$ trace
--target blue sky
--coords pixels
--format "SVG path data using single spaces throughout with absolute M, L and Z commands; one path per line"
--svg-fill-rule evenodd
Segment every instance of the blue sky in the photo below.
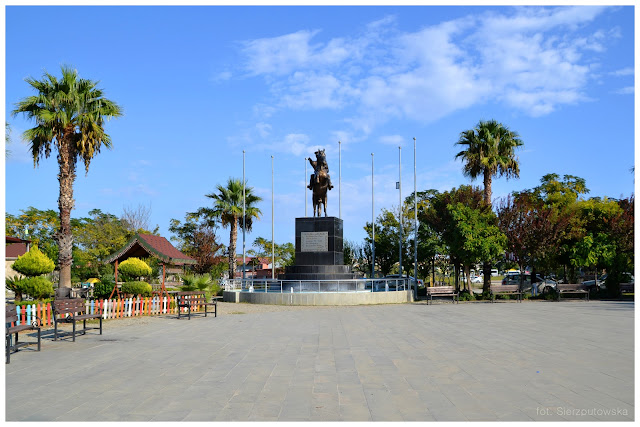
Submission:
M 246 179 L 261 198 L 262 217 L 247 236 L 247 249 L 258 235 L 271 239 L 271 159 L 274 155 L 275 241 L 281 243 L 294 240 L 294 217 L 304 216 L 305 158 L 325 147 L 335 188 L 329 193 L 328 214 L 338 216 L 338 141 L 342 142 L 341 194 L 345 238 L 360 243 L 364 238 L 363 225 L 371 219 L 371 152 L 375 153 L 375 212 L 398 206 L 398 145 L 402 146 L 403 198 L 413 191 L 413 136 L 417 141 L 417 190 L 434 189 L 444 191 L 470 182 L 454 159 L 459 132 L 473 128 L 479 120 L 496 119 L 520 134 L 525 146 L 518 153 L 521 171 L 519 179 L 494 178 L 493 199 L 537 185 L 546 173 L 572 174 L 586 179 L 591 196 L 627 197 L 634 192 L 634 39 L 634 11 L 632 7 L 438 7 L 432 6 L 372 7 L 218 6 L 160 7 L 10 6 L 6 7 L 5 118 L 12 125 L 12 155 L 6 161 L 5 211 L 15 214 L 29 206 L 57 210 L 58 187 L 55 154 L 35 168 L 19 135 L 32 124 L 10 114 L 16 101 L 33 93 L 23 78 L 41 77 L 44 69 L 59 76 L 60 64 L 72 64 L 83 78 L 98 80 L 107 97 L 124 107 L 124 116 L 106 124 L 114 146 L 95 157 L 87 176 L 79 172 L 75 187 L 76 207 L 71 216 L 83 217 L 93 208 L 119 215 L 125 206 L 151 206 L 151 221 L 169 239 L 168 222 L 211 202 L 204 196 L 231 177 L 242 178 L 242 151 L 246 150 Z M 228 229 L 220 229 L 221 242 L 228 244 Z M 60 22 L 67 36 L 60 38 Z

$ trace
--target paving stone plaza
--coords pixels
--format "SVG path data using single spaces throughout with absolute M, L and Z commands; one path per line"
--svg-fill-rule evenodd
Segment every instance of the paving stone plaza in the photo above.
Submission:
M 555 421 L 634 420 L 634 302 L 533 301 L 521 303 L 439 303 L 427 306 L 423 302 L 369 306 L 256 308 L 248 304 L 220 303 L 218 318 L 197 316 L 189 320 L 167 316 L 106 321 L 103 336 L 91 332 L 72 341 L 52 341 L 52 332 L 45 330 L 41 353 L 25 349 L 13 355 L 6 369 L 6 421 L 435 421 L 454 420 Z

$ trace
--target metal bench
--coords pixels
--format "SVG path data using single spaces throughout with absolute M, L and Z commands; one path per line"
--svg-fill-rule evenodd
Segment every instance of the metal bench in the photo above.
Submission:
M 427 300 L 427 304 L 432 303 L 434 296 L 441 297 L 452 297 L 454 303 L 458 303 L 458 293 L 456 291 L 454 286 L 438 286 L 434 287 L 427 287 L 426 290 Z
M 517 302 L 522 302 L 522 293 L 520 289 L 519 285 L 491 285 L 490 288 L 491 302 L 494 303 L 496 295 L 517 295 Z
M 178 318 L 180 318 L 182 313 L 182 308 L 188 308 L 188 317 L 189 321 L 193 310 L 199 307 L 204 307 L 204 312 L 196 312 L 193 314 L 203 314 L 207 318 L 207 307 L 212 306 L 214 307 L 214 317 L 217 317 L 217 302 L 214 298 L 212 302 L 207 302 L 205 293 L 200 291 L 185 291 L 177 293 L 178 303 Z
M 41 351 L 41 323 L 40 318 L 32 314 L 32 318 L 33 320 L 31 324 L 24 324 L 16 325 L 19 319 L 16 305 L 12 304 L 6 304 L 6 314 L 5 318 L 6 326 L 5 338 L 6 344 L 6 364 L 10 364 L 10 356 L 11 352 L 17 352 L 18 348 L 32 344 L 37 344 L 37 351 Z M 31 330 L 37 330 L 37 342 L 18 342 L 19 332 Z M 15 343 L 13 338 L 15 334 Z
M 586 285 L 582 284 L 558 284 L 556 289 L 557 293 L 556 301 L 560 301 L 562 296 L 568 294 L 575 294 L 584 295 L 586 301 L 589 301 L 589 291 Z
M 86 334 L 86 330 L 99 329 L 101 336 L 102 334 L 102 313 L 88 314 L 86 312 L 85 300 L 80 298 L 70 298 L 66 299 L 58 299 L 54 300 L 53 305 L 54 331 L 54 342 L 58 337 L 58 323 L 72 323 L 73 325 L 72 333 L 73 341 L 75 341 L 76 334 Z M 86 327 L 86 321 L 91 319 L 99 319 L 99 327 Z M 83 320 L 83 329 L 76 331 L 76 321 L 78 321 Z

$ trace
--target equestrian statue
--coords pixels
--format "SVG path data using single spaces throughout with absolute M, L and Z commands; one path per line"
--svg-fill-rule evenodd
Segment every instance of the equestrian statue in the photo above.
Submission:
M 327 190 L 331 190 L 333 187 L 329 174 L 329 170 L 324 149 L 315 152 L 316 160 L 308 159 L 311 165 L 314 169 L 314 173 L 310 177 L 310 184 L 306 187 L 312 190 L 312 196 L 314 216 L 321 217 L 320 204 L 323 205 L 325 218 L 327 215 L 326 209 L 327 201 Z

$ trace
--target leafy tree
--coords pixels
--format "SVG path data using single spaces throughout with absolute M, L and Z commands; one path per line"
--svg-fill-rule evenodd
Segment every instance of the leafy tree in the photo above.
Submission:
M 607 268 L 607 274 L 606 284 L 607 292 L 612 296 L 617 296 L 619 291 L 619 284 L 628 280 L 623 273 L 634 272 L 634 208 L 635 200 L 633 194 L 631 197 L 619 200 L 618 203 L 621 209 L 618 215 L 614 216 L 609 223 L 610 227 L 610 238 L 616 248 L 615 254 L 609 261 Z
M 293 244 L 289 242 L 282 244 L 278 244 L 274 242 L 273 249 L 275 260 L 275 269 L 287 266 L 293 265 L 295 258 L 295 248 Z M 262 237 L 257 237 L 253 243 L 255 249 L 251 249 L 247 252 L 253 256 L 259 258 L 265 258 L 271 261 L 272 249 L 272 241 Z
M 454 265 L 455 279 L 455 286 L 459 289 L 459 271 L 463 260 L 460 254 L 456 251 L 455 242 L 456 237 L 455 232 L 456 224 L 448 205 L 454 205 L 460 203 L 473 209 L 484 210 L 490 209 L 484 203 L 483 194 L 478 187 L 463 185 L 458 188 L 454 188 L 447 192 L 440 193 L 434 192 L 429 197 L 429 204 L 425 210 L 422 218 L 419 217 L 421 223 L 427 224 L 434 232 L 440 241 L 439 246 L 440 250 L 449 255 L 449 262 Z
M 35 244 L 50 258 L 54 260 L 58 259 L 58 248 L 54 236 L 56 229 L 59 228 L 59 215 L 53 210 L 41 210 L 33 207 L 29 207 L 25 210 L 20 210 L 20 215 L 5 214 L 5 231 L 7 236 L 13 236 L 28 240 Z
M 425 278 L 429 276 L 429 267 L 431 267 L 431 272 L 435 275 L 435 259 L 437 254 L 443 252 L 441 239 L 439 235 L 425 219 L 426 213 L 431 205 L 431 200 L 439 194 L 437 190 L 425 190 L 427 191 L 417 192 L 418 224 L 418 245 L 417 249 L 418 267 L 418 276 Z M 405 204 L 410 207 L 408 214 L 409 218 L 416 218 L 413 211 L 414 203 L 414 195 L 412 194 L 405 200 Z M 414 248 L 414 238 L 409 241 L 410 248 Z M 435 283 L 435 277 L 432 279 Z
M 248 231 L 251 231 L 253 219 L 258 219 L 261 213 L 257 205 L 262 199 L 253 193 L 253 188 L 245 185 L 244 196 L 245 215 L 243 219 L 243 184 L 241 180 L 229 178 L 225 187 L 219 184 L 216 188 L 218 192 L 209 194 L 205 196 L 214 200 L 214 208 L 200 208 L 196 213 L 210 219 L 219 218 L 223 226 L 229 226 L 230 230 L 230 240 L 228 252 L 229 278 L 233 278 L 236 270 L 236 247 L 238 227 L 243 228 Z
M 457 202 L 458 203 L 446 205 L 453 222 L 450 244 L 452 250 L 464 266 L 468 292 L 472 293 L 470 281 L 470 266 L 483 260 L 493 260 L 503 253 L 506 245 L 507 239 L 497 226 L 497 219 L 494 213 L 488 209 L 476 208 Z
M 514 150 L 524 144 L 517 133 L 508 129 L 505 125 L 494 120 L 484 121 L 480 120 L 474 129 L 467 130 L 462 132 L 456 144 L 466 148 L 455 155 L 455 159 L 461 158 L 464 162 L 463 173 L 472 179 L 482 176 L 484 185 L 484 202 L 488 207 L 492 207 L 492 176 L 519 177 L 519 164 Z M 483 263 L 484 280 L 483 291 L 488 291 L 490 284 L 491 264 L 487 262 Z
M 583 226 L 584 234 L 571 249 L 571 264 L 576 267 L 592 267 L 596 269 L 605 268 L 613 263 L 618 249 L 614 237 L 611 231 L 611 223 L 623 214 L 623 210 L 617 202 L 606 199 L 593 198 L 576 202 L 577 210 Z
M 521 271 L 528 265 L 533 267 L 532 276 L 535 283 L 537 264 L 546 262 L 549 266 L 549 260 L 560 250 L 560 241 L 566 230 L 570 218 L 562 211 L 554 205 L 546 205 L 531 192 L 523 192 L 508 197 L 502 201 L 498 209 L 498 219 L 500 228 L 507 237 L 507 251 L 517 262 Z M 525 277 L 521 275 L 521 284 Z
M 381 274 L 385 276 L 391 273 L 399 259 L 400 244 L 399 233 L 399 217 L 396 213 L 383 208 L 376 220 L 375 231 L 375 261 Z M 408 259 L 409 252 L 408 237 L 411 226 L 406 214 L 403 217 L 403 239 L 402 244 L 404 261 Z M 367 222 L 364 228 L 367 235 L 365 239 L 365 244 L 370 246 L 372 243 L 372 224 Z
M 225 246 L 217 241 L 218 220 L 214 218 L 207 218 L 201 215 L 189 213 L 185 217 L 185 222 L 183 223 L 176 219 L 171 219 L 169 229 L 174 235 L 171 240 L 177 242 L 178 247 L 181 251 L 197 260 L 197 264 L 191 267 L 196 274 L 214 273 L 213 269 L 223 263 L 223 257 L 221 253 Z M 215 276 L 218 278 L 222 271 L 217 268 Z
M 103 212 L 99 209 L 94 209 L 89 212 L 90 217 L 78 219 L 79 225 L 75 234 L 75 242 L 82 251 L 84 262 L 96 264 L 102 262 L 116 251 L 122 248 L 133 235 L 128 229 L 123 220 L 112 214 Z
M 42 81 L 29 77 L 25 81 L 38 93 L 18 102 L 13 112 L 14 116 L 20 113 L 36 122 L 36 127 L 24 131 L 24 138 L 30 142 L 30 147 L 36 168 L 42 157 L 49 158 L 53 147 L 58 151 L 59 179 L 59 195 L 58 204 L 60 216 L 60 226 L 55 235 L 59 250 L 58 255 L 58 263 L 60 270 L 60 286 L 71 288 L 71 274 L 73 237 L 71 225 L 71 211 L 74 207 L 73 186 L 76 176 L 76 162 L 82 160 L 88 173 L 90 162 L 103 146 L 111 148 L 111 140 L 104 130 L 104 121 L 114 117 L 118 117 L 122 114 L 119 106 L 103 96 L 102 90 L 98 88 L 96 82 L 79 78 L 76 70 L 62 66 L 62 79 L 45 72 Z
M 541 184 L 533 189 L 533 194 L 538 198 L 542 200 L 545 204 L 563 209 L 571 205 L 577 201 L 580 195 L 589 193 L 589 189 L 586 186 L 586 181 L 582 178 L 572 175 L 564 175 L 562 180 L 559 180 L 559 175 L 554 173 L 544 175 L 541 179 Z

